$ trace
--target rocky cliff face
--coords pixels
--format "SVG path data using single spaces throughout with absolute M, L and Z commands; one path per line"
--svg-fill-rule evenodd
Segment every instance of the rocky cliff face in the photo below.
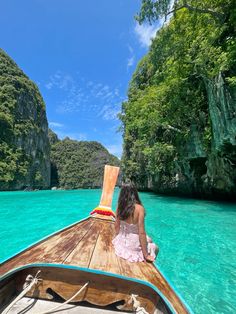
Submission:
M 86 141 L 78 141 L 67 138 L 63 140 L 59 140 L 56 135 L 50 129 L 49 135 L 51 146 L 51 178 L 52 186 L 54 186 L 65 189 L 90 188 L 101 188 L 103 180 L 104 166 L 107 164 L 117 166 L 121 165 L 118 158 L 110 154 L 100 143 L 93 141 L 90 142 Z
M 215 79 L 206 81 L 206 89 L 208 100 L 209 114 L 211 125 L 212 136 L 207 148 L 204 142 L 203 131 L 203 127 L 201 128 L 199 122 L 191 125 L 188 138 L 175 143 L 176 149 L 178 153 L 174 159 L 172 171 L 160 175 L 148 176 L 146 185 L 142 186 L 139 184 L 140 188 L 147 188 L 158 192 L 191 196 L 228 199 L 236 199 L 236 101 L 234 93 L 225 83 L 221 73 Z
M 213 17 L 206 14 L 194 14 L 187 10 L 178 11 L 164 27 L 160 29 L 153 41 L 148 54 L 141 60 L 131 80 L 127 101 L 123 103 L 121 118 L 123 125 L 124 148 L 123 163 L 124 176 L 133 179 L 140 189 L 147 189 L 163 193 L 217 199 L 236 200 L 236 72 L 235 7 L 231 1 L 232 7 L 225 7 L 224 18 L 224 23 L 217 21 Z
M 206 87 L 208 99 L 209 112 L 210 116 L 212 131 L 212 136 L 211 149 L 206 162 L 207 170 L 206 176 L 204 182 L 204 187 L 209 187 L 210 191 L 224 195 L 231 195 L 236 197 L 236 100 L 235 95 L 236 89 L 230 88 L 225 82 L 221 73 L 213 80 L 209 80 L 206 82 Z
M 208 109 L 212 135 L 207 148 L 204 142 L 203 130 L 205 125 L 202 128 L 200 122 L 191 125 L 188 138 L 180 141 L 176 141 L 175 145 L 177 153 L 173 161 L 173 168 L 168 172 L 147 176 L 147 183 L 143 186 L 139 184 L 140 188 L 147 188 L 158 192 L 165 193 L 206 198 L 212 198 L 234 200 L 236 199 L 236 107 L 235 90 L 231 88 L 225 83 L 221 73 L 214 80 L 205 82 L 208 101 Z
M 50 147 L 48 137 L 48 125 L 46 116 L 45 105 L 37 87 L 18 67 L 14 62 L 4 51 L 0 50 L 0 190 L 17 190 L 27 188 L 33 189 L 38 188 L 48 188 L 50 185 Z

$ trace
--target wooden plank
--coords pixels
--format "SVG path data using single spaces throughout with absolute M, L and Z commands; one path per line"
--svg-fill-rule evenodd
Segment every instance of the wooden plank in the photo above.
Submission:
M 74 247 L 87 231 L 91 226 L 94 221 L 89 219 L 84 221 L 64 230 L 57 234 L 46 239 L 42 243 L 42 241 L 25 251 L 2 264 L 0 268 L 0 276 L 9 271 L 17 267 L 32 263 L 37 263 L 44 262 L 42 263 L 58 262 L 58 263 L 62 260 L 72 251 Z
M 88 231 L 89 231 L 93 224 L 93 220 L 89 220 L 85 222 L 87 223 L 79 224 L 78 223 L 77 228 L 76 228 L 69 233 L 66 237 L 61 236 L 61 237 L 55 245 L 53 242 L 49 244 L 50 243 L 45 243 L 44 249 L 45 248 L 43 256 L 40 257 L 43 258 L 44 262 L 51 263 L 62 263 L 66 258 L 75 248 L 78 244 L 83 238 Z
M 67 264 L 80 266 L 83 267 L 88 267 L 97 241 L 99 235 L 103 228 L 103 224 L 101 223 L 94 223 L 75 248 L 66 258 L 63 262 L 63 263 Z
M 65 300 L 67 300 L 73 295 L 87 282 L 89 282 L 88 286 L 81 294 L 74 298 L 74 302 L 83 301 L 87 301 L 95 305 L 104 306 L 117 302 L 124 301 L 124 305 L 122 309 L 132 311 L 133 307 L 131 300 L 131 294 L 139 295 L 137 298 L 143 307 L 150 313 L 154 313 L 159 297 L 153 289 L 142 284 L 125 280 L 120 278 L 102 275 L 74 269 L 63 269 L 55 267 L 52 268 L 48 267 L 41 267 L 41 271 L 40 276 L 43 280 L 38 286 L 31 289 L 27 294 L 27 296 L 41 298 L 50 300 L 51 296 L 48 292 L 49 289 L 60 296 Z M 38 267 L 32 267 L 32 268 L 19 272 L 16 276 L 16 287 L 18 292 L 20 292 L 26 277 L 29 273 L 33 275 L 38 271 Z
M 172 289 L 154 265 L 145 262 L 137 263 L 131 263 L 116 256 L 112 243 L 115 233 L 113 222 L 94 218 L 91 218 L 76 225 L 66 229 L 32 247 L 26 251 L 5 263 L 0 268 L 0 275 L 19 266 L 31 263 L 49 262 L 70 264 L 97 269 L 113 273 L 121 274 L 128 277 L 141 279 L 149 282 L 155 285 L 167 298 L 179 313 L 187 313 L 185 308 Z M 60 289 L 55 279 L 54 287 L 56 290 Z M 94 301 L 98 295 L 94 291 L 93 297 Z
M 100 202 L 100 205 L 104 206 L 111 207 L 112 203 L 113 193 L 114 193 L 114 189 L 117 179 L 119 171 L 120 168 L 118 167 L 113 166 L 105 165 L 104 174 L 103 185 L 102 194 Z
M 110 222 L 103 221 L 103 227 L 104 225 L 102 232 L 100 232 L 89 266 L 89 268 L 95 269 L 99 269 L 105 271 L 120 274 L 120 270 L 117 258 L 112 244 L 112 240 L 114 237 L 115 232 L 114 227 L 114 223 Z
M 137 263 L 133 262 L 130 262 L 124 259 L 118 257 L 118 262 L 120 266 L 121 273 L 122 275 L 127 277 L 140 279 L 142 280 L 146 280 L 146 278 L 143 273 L 142 271 L 142 267 L 144 267 L 145 263 L 146 262 L 141 262 Z
M 178 313 L 188 313 L 180 300 L 169 285 L 165 279 L 160 273 L 154 264 L 146 262 L 133 263 L 118 257 L 118 261 L 120 268 L 121 274 L 128 277 L 140 279 L 151 283 L 155 285 L 166 297 L 170 302 L 176 309 Z

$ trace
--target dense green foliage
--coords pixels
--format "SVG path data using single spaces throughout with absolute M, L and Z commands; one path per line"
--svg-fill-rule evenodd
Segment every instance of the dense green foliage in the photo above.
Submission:
M 216 18 L 214 14 L 190 9 L 182 6 L 186 1 L 175 1 L 175 8 L 179 8 L 169 22 L 159 30 L 156 37 L 153 41 L 149 52 L 140 62 L 134 74 L 129 88 L 128 101 L 124 103 L 120 117 L 123 123 L 124 153 L 123 159 L 125 176 L 133 178 L 141 186 L 147 186 L 147 181 L 150 177 L 161 178 L 162 183 L 166 181 L 170 182 L 178 160 L 185 158 L 185 149 L 192 136 L 191 131 L 194 125 L 200 135 L 205 153 L 209 152 L 212 142 L 212 132 L 208 106 L 207 83 L 222 73 L 225 83 L 234 90 L 236 83 L 236 41 L 235 36 L 236 14 L 235 2 L 231 0 L 217 0 L 213 1 L 205 0 L 203 1 L 187 1 L 191 5 L 202 9 L 208 9 L 224 15 L 223 19 Z M 147 20 L 151 21 L 168 13 L 170 1 L 155 1 L 143 0 L 143 5 L 139 17 L 140 22 Z
M 48 129 L 44 103 L 37 87 L 18 67 L 10 57 L 2 50 L 0 50 L 0 190 L 10 190 L 26 188 L 29 189 L 48 188 L 50 185 L 50 144 L 52 149 L 51 158 L 51 185 L 63 188 L 71 188 L 100 187 L 102 183 L 104 164 L 119 165 L 119 160 L 115 157 L 109 154 L 107 150 L 100 144 L 96 142 L 79 142 L 68 139 L 60 141 L 55 133 Z
M 51 185 L 66 189 L 87 188 L 94 188 L 102 186 L 104 168 L 105 164 L 119 166 L 120 162 L 119 159 L 109 153 L 100 143 L 93 141 L 90 142 L 86 141 L 78 141 L 67 138 L 63 140 L 57 140 L 54 132 L 50 131 L 51 151 Z
M 7 189 L 11 189 L 17 182 L 24 181 L 28 171 L 33 162 L 31 154 L 27 152 L 24 148 L 23 142 L 28 136 L 34 132 L 39 135 L 41 131 L 41 121 L 45 114 L 45 106 L 41 96 L 37 87 L 18 67 L 14 62 L 4 51 L 0 49 L 0 188 Z M 40 184 L 41 180 L 37 167 L 35 169 L 30 180 L 34 183 Z
M 192 12 L 211 15 L 211 17 L 219 21 L 217 22 L 222 22 L 227 19 L 228 12 L 233 9 L 234 1 L 216 0 L 211 1 L 207 0 L 174 0 L 176 1 L 168 0 L 142 0 L 142 4 L 140 12 L 136 18 L 140 23 L 147 21 L 151 22 L 155 21 L 159 18 L 163 17 L 166 19 L 168 15 L 169 15 L 183 9 L 186 9 Z

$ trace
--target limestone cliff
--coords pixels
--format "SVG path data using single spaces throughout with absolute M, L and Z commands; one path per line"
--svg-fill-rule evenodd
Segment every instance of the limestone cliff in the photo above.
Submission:
M 121 118 L 123 125 L 124 148 L 123 163 L 124 176 L 130 178 L 135 181 L 139 188 L 151 190 L 162 193 L 208 198 L 236 199 L 236 54 L 235 25 L 236 9 L 231 0 L 232 5 L 224 7 L 224 23 L 218 21 L 208 14 L 194 13 L 187 10 L 179 10 L 172 18 L 157 34 L 148 53 L 139 63 L 130 83 L 127 102 L 123 102 Z
M 188 139 L 181 141 L 181 146 L 176 143 L 176 147 L 179 157 L 175 157 L 173 170 L 168 176 L 167 182 L 150 177 L 149 187 L 151 187 L 162 192 L 174 192 L 178 194 L 193 195 L 201 197 L 208 197 L 227 198 L 232 199 L 236 198 L 236 107 L 235 90 L 229 87 L 225 82 L 221 72 L 220 74 L 212 80 L 206 80 L 205 82 L 209 116 L 212 134 L 208 149 L 204 147 L 203 128 L 200 127 L 200 122 L 191 125 Z
M 93 141 L 78 141 L 67 138 L 63 140 L 59 140 L 56 135 L 50 129 L 49 135 L 51 146 L 51 178 L 52 186 L 56 186 L 60 188 L 68 189 L 87 188 L 100 188 L 102 185 L 104 167 L 107 164 L 116 166 L 120 166 L 120 162 L 118 158 L 110 154 L 100 143 Z
M 48 125 L 46 116 L 45 105 L 37 87 L 18 67 L 10 57 L 2 50 L 0 50 L 0 190 L 17 190 L 27 188 L 31 189 L 40 188 L 48 188 L 50 185 L 50 149 L 48 137 Z

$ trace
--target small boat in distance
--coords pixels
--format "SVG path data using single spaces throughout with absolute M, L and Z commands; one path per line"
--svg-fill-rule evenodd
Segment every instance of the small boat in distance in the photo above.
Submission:
M 112 244 L 115 233 L 114 225 L 115 215 L 111 208 L 113 194 L 119 171 L 119 167 L 105 166 L 103 188 L 100 205 L 91 212 L 90 216 L 51 235 L 3 262 L 0 266 L 0 313 L 6 314 L 11 313 L 57 313 L 147 313 L 152 314 L 191 313 L 191 311 L 162 274 L 155 264 L 146 262 L 132 263 L 116 256 Z

